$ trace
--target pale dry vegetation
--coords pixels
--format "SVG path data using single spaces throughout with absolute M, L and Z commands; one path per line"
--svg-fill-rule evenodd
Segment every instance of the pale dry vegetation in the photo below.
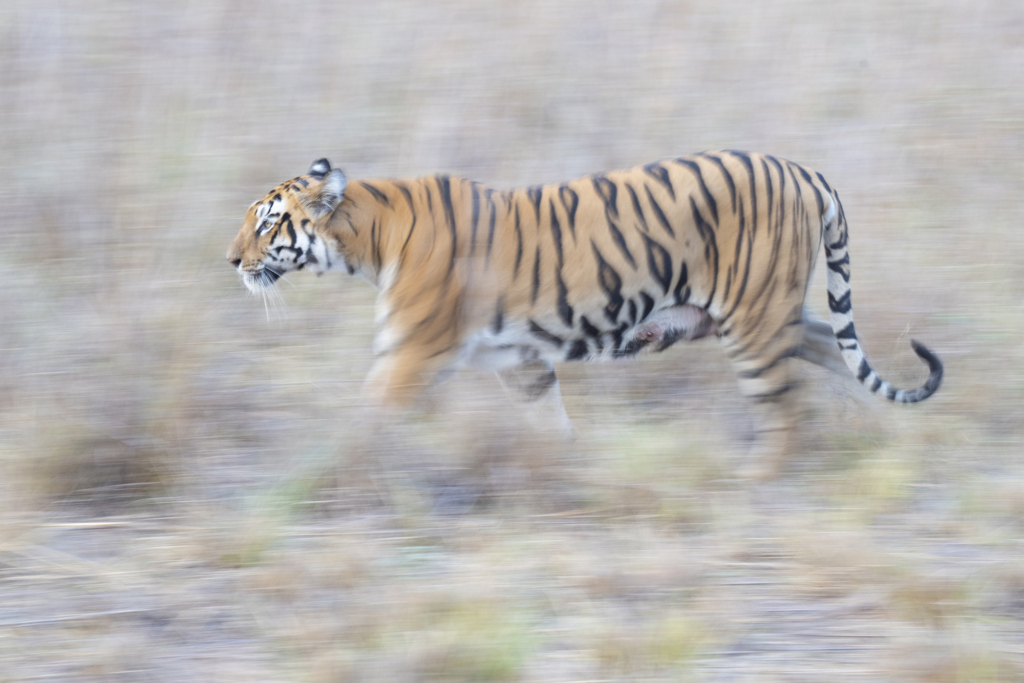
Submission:
M 1021 187 L 1024 183 L 1024 9 L 1012 3 L 602 2 L 148 3 L 47 0 L 0 5 L 0 190 L 3 194 L 0 317 L 0 681 L 855 681 L 1024 681 L 1024 333 Z M 250 202 L 323 155 L 356 178 L 446 171 L 502 186 L 544 182 L 722 146 L 761 150 L 813 165 L 841 191 L 850 223 L 858 331 L 877 368 L 897 383 L 914 384 L 923 376 L 907 338 L 928 342 L 946 361 L 946 384 L 928 403 L 903 409 L 877 403 L 847 380 L 808 367 L 804 451 L 777 482 L 756 486 L 733 477 L 750 439 L 750 414 L 713 339 L 637 363 L 563 367 L 563 391 L 580 439 L 569 447 L 528 431 L 491 377 L 466 372 L 431 393 L 420 410 L 373 436 L 359 422 L 359 382 L 369 364 L 374 291 L 344 276 L 290 277 L 271 306 L 247 296 L 222 255 Z M 823 312 L 826 296 L 819 276 L 809 302 Z

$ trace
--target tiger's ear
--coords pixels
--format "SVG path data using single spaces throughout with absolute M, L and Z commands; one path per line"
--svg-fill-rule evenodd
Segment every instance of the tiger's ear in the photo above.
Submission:
M 347 179 L 342 170 L 337 168 L 327 171 L 321 183 L 302 195 L 303 204 L 314 220 L 321 218 L 333 212 L 342 201 L 344 191 L 347 185 Z M 324 159 L 313 164 L 315 169 L 322 162 L 329 167 L 328 162 Z
M 325 158 L 321 158 L 313 163 L 309 169 L 308 174 L 313 176 L 321 180 L 327 173 L 331 171 L 331 166 L 329 160 Z

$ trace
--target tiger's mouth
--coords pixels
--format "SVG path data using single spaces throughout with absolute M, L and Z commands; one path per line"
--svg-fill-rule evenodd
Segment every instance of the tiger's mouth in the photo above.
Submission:
M 242 275 L 244 283 L 248 290 L 255 292 L 272 287 L 281 276 L 281 272 L 268 266 L 264 266 L 256 271 L 243 271 Z

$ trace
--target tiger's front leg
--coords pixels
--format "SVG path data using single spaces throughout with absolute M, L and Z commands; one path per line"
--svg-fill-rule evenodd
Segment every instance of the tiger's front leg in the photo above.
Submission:
M 378 359 L 373 365 L 365 381 L 363 389 L 363 399 L 369 406 L 382 411 L 388 411 L 410 407 L 426 387 L 432 384 L 437 371 L 431 371 L 428 364 L 415 354 L 406 352 L 389 354 Z
M 437 315 L 418 321 L 407 313 L 390 316 L 379 325 L 373 346 L 377 358 L 370 370 L 363 389 L 364 400 L 370 405 L 383 410 L 403 409 L 411 406 L 426 388 L 436 383 L 440 374 L 453 366 L 459 349 L 458 325 L 453 315 Z
M 400 338 L 394 330 L 385 327 L 379 330 L 374 344 L 377 357 L 363 383 L 361 395 L 362 404 L 355 414 L 345 441 L 353 472 L 369 472 L 379 467 L 383 456 L 405 452 L 407 448 L 402 430 L 395 428 L 402 414 L 413 405 L 426 387 L 434 382 L 438 371 L 437 364 L 430 363 L 421 350 L 412 345 L 393 345 L 388 343 Z

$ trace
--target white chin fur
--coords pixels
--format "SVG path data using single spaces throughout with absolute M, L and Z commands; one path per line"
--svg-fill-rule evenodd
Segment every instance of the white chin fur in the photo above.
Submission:
M 263 271 L 257 273 L 243 272 L 241 274 L 243 282 L 248 291 L 252 293 L 257 294 L 272 286 L 274 283 L 264 276 Z

